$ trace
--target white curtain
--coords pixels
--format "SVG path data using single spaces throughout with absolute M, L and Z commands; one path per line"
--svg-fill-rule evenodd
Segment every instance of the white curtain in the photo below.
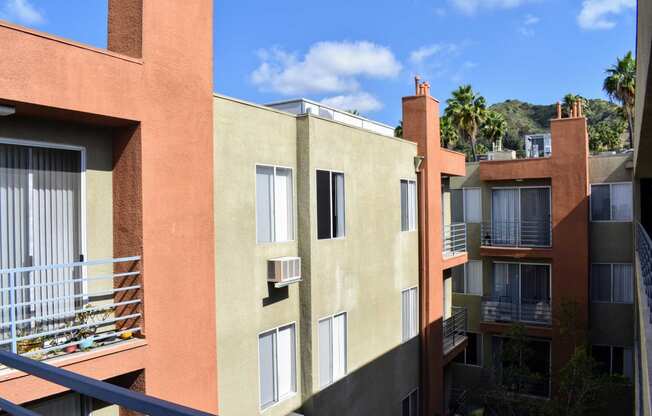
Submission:
M 494 263 L 494 283 L 493 292 L 494 296 L 499 298 L 500 301 L 515 303 L 519 303 L 520 284 L 519 279 L 520 272 L 519 269 L 519 264 L 511 263 Z
M 498 244 L 505 244 L 512 245 L 517 243 L 518 239 L 519 203 L 519 193 L 518 189 L 494 189 L 492 193 L 492 234 L 493 243 Z
M 409 230 L 416 230 L 417 226 L 417 190 L 415 181 L 408 181 L 408 202 L 409 222 L 408 224 Z
M 295 333 L 294 324 L 286 327 L 279 329 L 277 337 L 277 352 L 278 384 L 278 394 L 279 398 L 286 396 L 295 391 L 296 380 L 295 373 Z
M 520 235 L 521 243 L 525 245 L 538 246 L 548 246 L 550 243 L 550 196 L 548 188 L 522 188 L 520 191 L 521 204 L 520 209 Z
M 336 315 L 333 319 L 333 323 L 332 327 L 333 333 L 333 380 L 336 380 L 342 377 L 346 374 L 346 369 L 347 363 L 346 357 L 347 353 L 346 340 L 346 329 L 347 325 L 346 318 L 346 313 Z
M 274 213 L 275 235 L 275 241 L 289 241 L 293 239 L 293 193 L 292 170 L 284 168 L 276 168 L 276 173 L 274 183 L 274 194 L 275 208 Z
M 400 180 L 401 206 L 401 231 L 410 231 L 409 216 L 409 196 L 408 181 L 404 180 Z
M 272 199 L 274 183 L 274 176 L 273 167 L 263 166 L 256 166 L 256 208 L 257 242 L 269 242 L 273 241 L 273 210 Z
M 332 223 L 333 230 L 332 234 L 333 238 L 343 237 L 345 234 L 345 200 L 344 175 L 341 173 L 332 172 L 332 201 L 333 225 Z
M 478 295 L 482 295 L 482 261 L 476 260 L 471 260 L 465 265 L 466 277 L 466 288 L 468 294 Z
M 275 367 L 274 363 L 275 359 L 274 344 L 274 339 L 276 335 L 276 331 L 271 331 L 267 333 L 259 336 L 259 361 L 260 393 L 260 401 L 262 408 L 271 404 L 275 401 Z
M 332 321 L 330 318 L 319 321 L 318 325 L 319 373 L 320 386 L 323 387 L 331 383 L 333 376 L 333 371 L 331 357 L 332 359 Z
M 633 289 L 632 268 L 632 264 L 613 264 L 613 302 L 622 303 L 633 303 Z
M 482 222 L 482 210 L 481 189 L 477 188 L 467 188 L 463 190 L 463 196 L 464 200 L 463 204 L 464 208 L 464 222 L 469 223 L 478 223 Z
M 617 183 L 611 185 L 611 200 L 612 220 L 625 221 L 631 221 L 632 217 L 632 187 L 631 183 Z

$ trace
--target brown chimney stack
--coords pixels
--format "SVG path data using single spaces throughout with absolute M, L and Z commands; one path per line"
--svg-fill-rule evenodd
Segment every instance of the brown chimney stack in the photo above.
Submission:
M 420 77 L 421 76 L 417 75 L 414 77 L 415 87 L 415 94 L 417 95 L 421 95 L 419 94 L 420 86 Z
M 561 119 L 562 117 L 562 109 L 561 102 L 558 101 L 557 104 L 556 108 L 557 112 L 557 119 Z

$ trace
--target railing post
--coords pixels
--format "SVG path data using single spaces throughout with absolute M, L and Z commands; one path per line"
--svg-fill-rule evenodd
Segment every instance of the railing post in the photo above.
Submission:
M 13 353 L 17 354 L 17 345 L 16 314 L 16 304 L 15 281 L 15 276 L 16 272 L 9 272 L 10 298 L 10 314 L 11 328 L 11 345 Z

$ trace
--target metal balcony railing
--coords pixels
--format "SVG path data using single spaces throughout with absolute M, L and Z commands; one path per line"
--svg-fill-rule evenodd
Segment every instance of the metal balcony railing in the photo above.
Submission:
M 486 246 L 511 247 L 551 247 L 552 239 L 552 229 L 550 220 L 540 221 L 495 221 L 482 223 L 481 228 L 481 245 Z
M 517 299 L 513 301 L 511 297 L 501 296 L 487 296 L 482 298 L 482 319 L 486 322 L 519 322 L 543 325 L 551 325 L 552 321 L 551 305 L 549 299 L 542 300 L 530 299 Z
M 130 338 L 140 331 L 141 303 L 139 256 L 121 258 L 16 268 L 0 270 L 0 349 L 35 359 L 46 359 Z
M 650 312 L 650 324 L 652 324 L 652 240 L 647 233 L 643 226 L 638 222 L 636 227 L 637 249 L 640 263 L 642 286 L 644 287 L 647 299 L 647 305 L 646 305 Z
M 442 252 L 445 257 L 452 257 L 466 252 L 466 246 L 467 232 L 466 223 L 456 223 L 443 226 L 443 247 Z
M 445 354 L 452 349 L 466 338 L 467 324 L 467 309 L 460 307 L 453 307 L 451 317 L 443 321 L 443 349 Z

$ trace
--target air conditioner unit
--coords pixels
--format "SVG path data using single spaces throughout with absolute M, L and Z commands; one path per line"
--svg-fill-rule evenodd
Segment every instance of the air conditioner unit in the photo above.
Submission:
M 282 287 L 297 282 L 301 281 L 301 257 L 281 257 L 268 260 L 268 282 L 274 283 L 275 287 Z

